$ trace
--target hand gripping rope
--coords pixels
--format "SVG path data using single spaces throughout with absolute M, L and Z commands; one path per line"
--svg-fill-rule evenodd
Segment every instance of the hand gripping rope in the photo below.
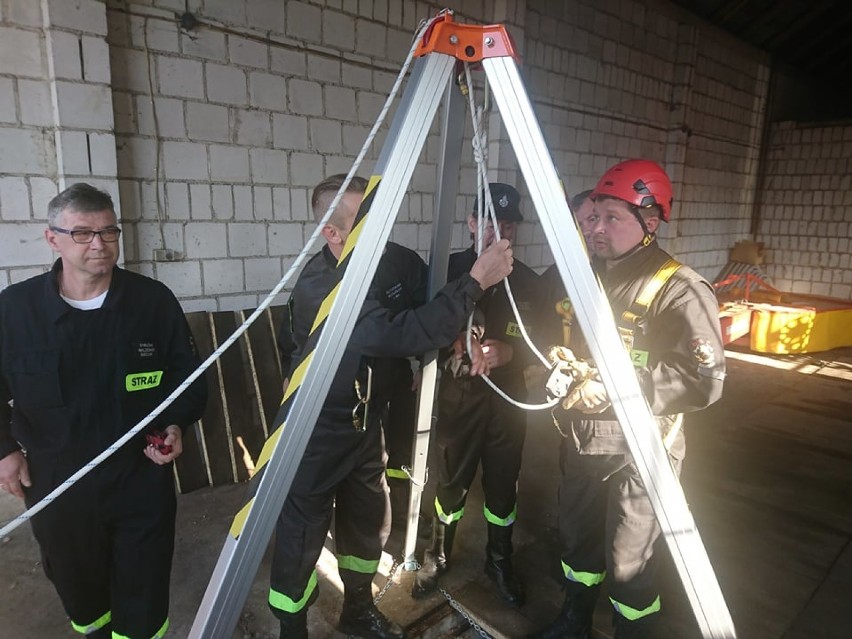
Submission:
M 166 398 L 145 417 L 107 448 L 69 477 L 41 500 L 5 524 L 0 530 L 0 537 L 6 536 L 49 505 L 78 481 L 111 456 L 155 419 L 218 359 L 256 320 L 270 305 L 311 254 L 314 245 L 357 172 L 385 119 L 413 60 L 417 44 L 433 23 L 442 19 L 444 11 L 430 20 L 421 22 L 410 49 L 393 86 L 371 130 L 338 192 L 292 265 L 255 311 Z
M 484 110 L 481 106 L 477 108 L 473 96 L 473 84 L 470 71 L 470 63 L 464 62 L 466 89 L 472 121 L 473 131 L 472 143 L 477 170 L 477 194 L 484 194 L 485 198 L 477 197 L 478 214 L 477 219 L 478 228 L 476 254 L 480 254 L 483 249 L 484 212 L 487 212 L 492 224 L 497 241 L 501 239 L 488 181 L 486 168 L 487 156 L 485 133 L 481 128 L 481 121 Z M 517 324 L 527 346 L 549 370 L 552 365 L 547 359 L 535 346 L 529 336 L 515 301 L 508 278 L 504 278 L 503 283 Z M 497 394 L 507 402 L 524 410 L 534 411 L 553 408 L 561 399 L 556 397 L 543 404 L 528 404 L 511 398 L 486 375 L 481 375 L 484 382 Z M 471 332 L 473 320 L 473 313 L 470 314 L 466 335 L 466 349 L 471 352 Z

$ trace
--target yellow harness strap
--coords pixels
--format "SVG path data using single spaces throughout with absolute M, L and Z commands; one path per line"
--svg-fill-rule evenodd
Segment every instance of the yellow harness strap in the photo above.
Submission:
M 642 290 L 629 309 L 624 311 L 621 318 L 628 323 L 640 326 L 651 304 L 661 289 L 682 265 L 673 259 L 669 258 L 658 270 L 653 277 Z

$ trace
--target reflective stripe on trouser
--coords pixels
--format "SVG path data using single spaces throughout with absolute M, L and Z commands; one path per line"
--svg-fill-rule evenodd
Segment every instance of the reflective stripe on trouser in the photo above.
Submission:
M 655 600 L 648 606 L 641 611 L 619 602 L 610 596 L 610 600 L 616 612 L 629 621 L 634 621 L 655 613 L 659 612 L 661 608 L 660 598 L 658 595 Z
M 315 569 L 311 574 L 307 585 L 300 599 L 296 600 L 270 587 L 268 598 L 268 602 L 271 607 L 286 613 L 295 614 L 304 609 L 317 587 L 317 577 Z
M 77 632 L 83 634 L 88 634 L 106 626 L 111 620 L 111 613 L 109 611 L 91 623 L 80 624 L 71 619 L 72 628 Z
M 409 478 L 408 474 L 404 470 L 400 469 L 392 468 L 386 468 L 386 474 L 389 479 L 395 479 L 408 480 Z
M 514 507 L 507 517 L 500 517 L 496 515 L 485 505 L 483 505 L 484 517 L 488 522 L 497 526 L 504 527 L 510 526 L 515 522 L 517 513 L 517 506 Z
M 345 587 L 359 586 L 372 580 L 373 572 L 362 572 L 377 566 L 389 529 L 390 520 L 380 426 L 372 419 L 364 432 L 355 431 L 350 423 L 343 424 L 326 421 L 321 418 L 309 443 L 277 522 L 270 586 L 270 607 L 278 618 L 299 612 L 311 604 L 319 588 L 312 586 L 315 567 L 322 551 L 334 511 L 335 530 L 334 534 L 335 546 L 340 560 L 338 568 Z M 272 601 L 272 592 L 277 593 L 277 606 Z
M 157 636 L 168 618 L 170 577 L 174 538 L 176 500 L 172 466 L 157 466 L 143 456 L 126 454 L 122 451 L 79 481 L 74 488 L 31 520 L 33 533 L 39 543 L 45 574 L 52 582 L 76 631 L 84 632 L 109 627 L 114 636 L 147 639 Z M 33 485 L 26 494 L 30 506 L 74 470 L 74 456 L 67 459 L 41 458 L 36 451 L 28 459 Z
M 560 453 L 561 476 L 559 490 L 559 528 L 563 567 L 571 571 L 571 577 L 566 571 L 566 578 L 583 583 L 585 578 L 606 574 L 610 597 L 619 604 L 621 610 L 651 613 L 660 593 L 655 582 L 659 559 L 660 529 L 643 485 L 634 466 L 627 463 L 623 455 L 579 455 L 570 438 L 563 441 Z
M 436 459 L 438 475 L 436 514 L 446 524 L 461 518 L 469 488 L 481 464 L 484 500 L 489 512 L 506 525 L 515 508 L 517 497 L 517 480 L 520 469 L 525 431 L 525 416 L 522 411 L 508 405 L 479 379 L 466 380 L 452 379 L 446 376 L 442 379 L 438 395 L 438 418 L 435 431 Z
M 443 508 L 437 496 L 434 502 L 437 517 L 443 524 L 450 524 L 460 520 L 464 514 L 464 505 L 458 510 L 454 512 L 446 513 Z
M 565 578 L 572 582 L 579 583 L 589 587 L 601 584 L 605 580 L 606 572 L 586 572 L 572 569 L 570 566 L 563 561 L 561 564 Z
M 142 638 L 145 639 L 161 639 L 165 636 L 167 631 L 169 627 L 169 620 L 167 619 L 156 633 L 149 638 Z M 132 637 L 115 632 L 112 632 L 112 639 L 137 639 L 137 637 Z

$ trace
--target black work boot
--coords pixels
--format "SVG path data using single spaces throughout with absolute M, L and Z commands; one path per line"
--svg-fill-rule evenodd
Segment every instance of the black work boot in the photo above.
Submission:
M 554 622 L 535 637 L 535 639 L 589 639 L 593 621 L 593 615 L 600 587 L 599 585 L 588 587 L 581 584 L 574 584 L 568 588 L 561 613 Z
M 287 615 L 286 619 L 280 619 L 280 630 L 279 639 L 308 639 L 307 622 L 307 613 L 305 609 L 298 613 Z
M 485 572 L 495 585 L 500 597 L 512 606 L 521 606 L 525 600 L 524 586 L 515 574 L 511 559 L 513 551 L 511 539 L 514 526 L 499 526 L 488 522 L 488 540 L 486 550 Z
M 430 547 L 425 551 L 424 561 L 420 569 L 416 572 L 414 584 L 412 588 L 412 597 L 416 599 L 424 598 L 437 590 L 439 576 L 448 570 L 457 521 L 447 525 L 434 516 L 432 523 L 432 538 Z
M 405 639 L 406 635 L 400 626 L 383 615 L 374 605 L 372 595 L 372 588 L 371 583 L 353 588 L 345 588 L 343 606 L 337 629 L 344 634 L 365 639 Z

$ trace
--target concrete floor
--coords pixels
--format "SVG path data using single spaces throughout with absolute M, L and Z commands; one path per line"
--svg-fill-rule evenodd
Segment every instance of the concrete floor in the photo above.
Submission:
M 729 351 L 729 374 L 724 398 L 716 405 L 687 419 L 688 454 L 681 480 L 741 639 L 838 639 L 850 636 L 852 622 L 852 348 L 807 356 L 767 357 Z M 520 488 L 515 562 L 527 585 L 529 603 L 519 610 L 508 609 L 496 597 L 482 570 L 485 531 L 479 491 L 475 490 L 459 529 L 453 565 L 442 584 L 488 634 L 497 637 L 525 637 L 554 618 L 562 602 L 555 525 L 558 434 L 542 414 L 530 421 Z M 244 495 L 244 486 L 201 490 L 180 498 L 177 550 L 173 576 L 171 637 L 186 637 L 232 517 Z M 37 549 L 25 525 L 0 542 L 0 638 L 30 639 L 74 636 L 39 565 Z M 414 573 L 399 571 L 379 608 L 407 627 L 412 639 L 480 635 L 438 595 L 417 603 L 408 596 Z M 663 612 L 660 639 L 691 639 L 700 637 L 674 569 L 668 564 L 662 576 Z M 259 570 L 234 638 L 277 638 L 277 625 L 265 606 L 269 558 Z M 309 613 L 312 638 L 342 637 L 334 631 L 341 599 L 333 562 L 324 560 L 320 568 L 321 598 Z M 603 597 L 594 618 L 596 638 L 611 637 L 610 608 Z M 0 495 L 0 523 L 20 511 L 17 501 Z M 401 535 L 393 534 L 382 571 L 387 574 L 392 555 L 400 553 Z M 375 582 L 379 588 L 386 582 L 380 575 Z

